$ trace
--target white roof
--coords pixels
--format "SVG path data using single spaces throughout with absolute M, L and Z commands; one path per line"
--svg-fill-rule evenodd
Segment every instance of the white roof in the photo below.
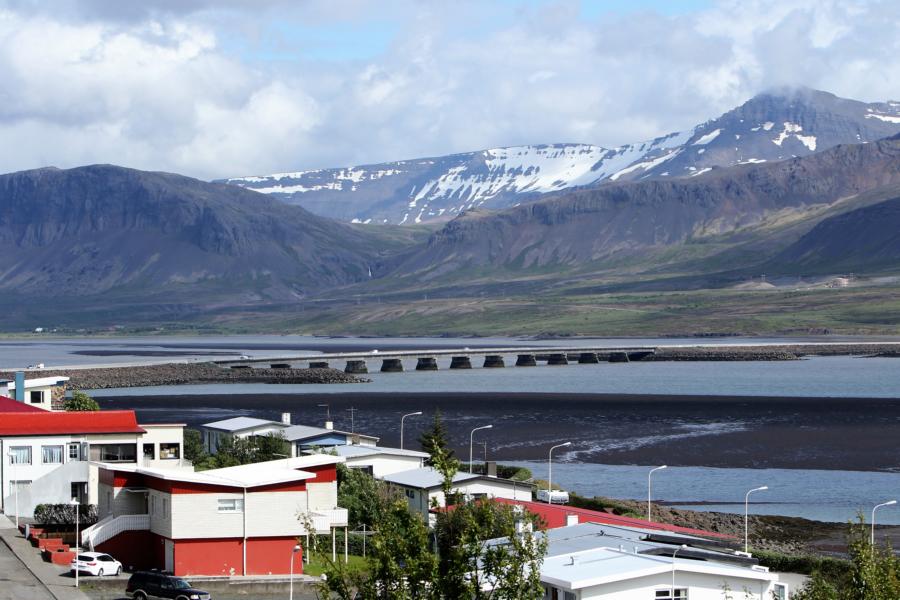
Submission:
M 568 555 L 561 555 L 546 558 L 541 566 L 541 580 L 546 583 L 573 590 L 596 586 L 636 578 L 672 572 L 672 557 L 637 554 L 616 548 L 601 547 Z M 768 581 L 776 579 L 776 575 L 767 571 L 712 562 L 675 558 L 675 572 L 708 574 L 719 577 L 741 578 Z
M 104 463 L 96 463 L 99 467 L 111 470 L 132 472 L 170 481 L 181 481 L 231 487 L 248 488 L 315 478 L 316 474 L 302 469 L 343 462 L 344 458 L 330 455 L 312 455 L 250 464 L 198 472 L 190 468 L 155 468 Z
M 285 438 L 289 441 L 298 441 L 330 434 L 334 434 L 346 436 L 356 436 L 377 441 L 379 438 L 365 434 L 349 432 L 321 427 L 302 425 L 292 425 L 287 427 L 284 431 Z
M 417 489 L 431 489 L 440 487 L 443 481 L 443 475 L 431 466 L 404 471 L 384 476 L 383 480 L 389 483 Z M 493 485 L 520 486 L 524 488 L 533 487 L 531 484 L 477 474 L 458 472 L 453 477 L 453 483 L 462 483 L 477 480 L 485 481 Z
M 351 458 L 379 455 L 410 457 L 422 459 L 429 457 L 428 453 L 418 451 L 395 448 L 374 446 L 348 445 L 332 446 L 326 450 L 329 452 L 333 452 L 340 456 Z
M 284 424 L 279 422 L 250 417 L 242 416 L 240 417 L 235 417 L 202 425 L 203 428 L 216 429 L 233 432 L 262 427 L 288 427 Z
M 60 385 L 68 381 L 71 378 L 63 376 L 52 376 L 50 377 L 46 377 L 30 379 L 25 379 L 24 386 L 25 389 L 40 387 L 45 387 L 49 386 Z M 15 390 L 15 381 L 8 381 L 7 386 L 8 390 Z

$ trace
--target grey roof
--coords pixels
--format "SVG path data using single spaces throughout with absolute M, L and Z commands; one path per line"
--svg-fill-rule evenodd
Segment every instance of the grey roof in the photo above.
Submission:
M 423 468 L 408 470 L 388 475 L 383 478 L 386 482 L 417 489 L 432 489 L 440 487 L 443 481 L 443 477 L 434 467 L 423 467 Z M 517 486 L 524 488 L 534 487 L 528 483 L 481 475 L 461 472 L 457 472 L 453 478 L 453 483 L 458 483 L 476 480 L 482 480 L 494 484 Z
M 418 451 L 404 449 L 374 446 L 347 445 L 341 446 L 333 446 L 327 450 L 334 451 L 337 455 L 349 458 L 354 457 L 362 457 L 376 455 L 398 456 L 418 458 L 423 459 L 429 456 L 427 453 Z
M 250 417 L 242 416 L 204 424 L 201 426 L 209 429 L 215 429 L 233 432 L 267 426 L 272 427 L 285 427 L 285 425 L 278 422 Z
M 287 427 L 284 431 L 285 438 L 289 441 L 299 441 L 331 434 L 335 434 L 349 436 L 357 435 L 361 438 L 371 439 L 376 441 L 380 438 L 364 434 L 356 433 L 356 434 L 349 432 L 321 427 L 302 425 L 292 425 Z

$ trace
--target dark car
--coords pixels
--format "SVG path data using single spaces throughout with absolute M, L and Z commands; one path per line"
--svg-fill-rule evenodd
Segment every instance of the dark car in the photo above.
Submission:
M 157 598 L 177 600 L 210 600 L 210 593 L 193 588 L 188 582 L 181 578 L 159 572 L 136 572 L 129 579 L 126 590 L 126 595 L 136 600 L 146 600 L 152 598 Z

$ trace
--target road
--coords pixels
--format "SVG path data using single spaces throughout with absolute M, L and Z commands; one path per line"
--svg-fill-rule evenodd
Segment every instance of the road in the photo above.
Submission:
M 0 600 L 53 600 L 53 596 L 48 591 L 4 543 L 0 542 Z

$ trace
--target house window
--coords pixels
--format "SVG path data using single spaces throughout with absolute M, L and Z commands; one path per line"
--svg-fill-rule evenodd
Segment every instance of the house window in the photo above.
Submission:
M 70 485 L 70 497 L 78 500 L 79 504 L 85 504 L 87 499 L 87 482 L 71 482 Z
M 414 499 L 415 497 L 415 492 L 411 490 L 405 490 L 406 497 L 410 499 Z
M 75 460 L 76 461 L 81 459 L 80 454 L 80 443 L 72 443 L 68 445 L 68 459 L 71 461 Z
M 155 458 L 155 445 L 151 443 L 144 443 L 143 446 L 143 456 L 145 459 L 154 460 Z
M 180 459 L 180 444 L 176 443 L 160 443 L 160 459 Z
M 43 403 L 44 397 L 44 393 L 41 391 L 31 391 L 29 394 L 30 402 L 33 404 L 38 404 Z
M 575 593 L 567 591 L 565 591 L 563 595 L 563 600 L 577 600 Z
M 107 462 L 136 462 L 136 453 L 137 445 L 133 443 L 131 444 L 104 444 L 96 445 L 92 444 L 90 448 L 90 456 L 92 461 Z
M 243 499 L 218 499 L 218 512 L 222 513 L 243 512 L 244 506 Z
M 10 456 L 9 458 L 10 464 L 25 465 L 32 465 L 32 450 L 30 446 L 21 446 L 19 447 L 10 447 Z
M 63 445 L 54 445 L 52 446 L 42 446 L 42 464 L 62 464 L 63 460 Z
M 168 518 L 168 499 L 163 497 L 162 502 L 162 518 Z
M 28 487 L 33 482 L 30 480 L 10 480 L 10 487 L 13 491 L 14 494 L 17 489 L 20 494 L 26 492 Z
M 672 589 L 670 588 L 663 590 L 656 590 L 654 600 L 686 600 L 688 596 L 686 588 L 676 588 L 674 591 L 674 595 L 672 595 Z
M 773 587 L 772 594 L 773 600 L 787 600 L 788 597 L 787 592 L 787 585 L 785 584 L 775 583 Z

